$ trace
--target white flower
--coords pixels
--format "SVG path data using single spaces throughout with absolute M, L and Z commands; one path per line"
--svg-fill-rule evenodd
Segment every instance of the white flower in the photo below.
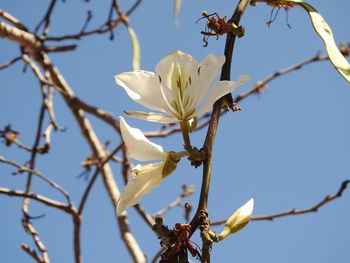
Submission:
M 158 186 L 164 178 L 163 177 L 162 173 L 164 165 L 164 162 L 157 162 L 159 163 L 154 163 L 146 165 L 138 165 L 132 169 L 133 178 L 129 181 L 125 187 L 124 191 L 121 195 L 117 205 L 117 212 L 118 216 L 122 214 L 127 208 L 127 207 L 135 205 L 139 203 L 144 195 L 150 192 L 154 188 Z
M 150 121 L 168 123 L 189 120 L 211 110 L 214 102 L 223 96 L 233 91 L 240 85 L 250 78 L 247 76 L 241 76 L 237 82 L 227 81 L 217 81 L 211 90 L 211 84 L 219 72 L 225 61 L 225 56 L 217 56 L 210 54 L 206 57 L 202 63 L 198 63 L 191 55 L 178 51 L 174 51 L 163 58 L 162 58 L 156 67 L 156 73 L 143 70 L 137 70 L 120 74 L 115 76 L 116 83 L 125 89 L 127 93 L 133 100 L 146 107 L 162 113 L 146 112 L 139 111 L 126 113 L 130 116 Z M 206 98 L 205 102 L 199 105 Z
M 177 162 L 172 159 L 173 155 L 164 151 L 162 147 L 149 141 L 140 130 L 129 126 L 121 116 L 120 121 L 120 127 L 122 136 L 128 153 L 130 157 L 139 161 L 162 160 L 161 162 L 154 163 L 143 165 L 137 164 L 131 171 L 133 178 L 129 180 L 129 181 L 125 187 L 124 191 L 121 195 L 117 205 L 117 212 L 120 216 L 124 210 L 125 211 L 127 207 L 132 206 L 140 202 L 141 198 L 150 191 L 161 183 L 162 180 L 174 170 Z M 172 165 L 172 169 L 168 167 Z
M 227 237 L 228 235 L 233 234 L 237 232 L 246 226 L 249 222 L 253 211 L 254 205 L 254 201 L 252 198 L 232 214 L 230 218 L 226 221 L 224 229 L 220 234 L 219 236 L 220 240 L 221 240 Z

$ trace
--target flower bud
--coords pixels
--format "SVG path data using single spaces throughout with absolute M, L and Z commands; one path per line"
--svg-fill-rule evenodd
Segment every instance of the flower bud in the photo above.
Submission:
M 168 156 L 167 157 L 164 161 L 164 165 L 162 173 L 162 177 L 164 178 L 171 174 L 176 168 L 178 163 L 180 159 L 177 154 L 178 153 L 172 152 L 168 152 Z
M 233 213 L 231 217 L 226 221 L 224 230 L 220 233 L 219 238 L 221 240 L 227 237 L 228 235 L 236 233 L 247 225 L 251 217 L 254 205 L 254 201 L 255 200 L 251 199 L 249 201 Z

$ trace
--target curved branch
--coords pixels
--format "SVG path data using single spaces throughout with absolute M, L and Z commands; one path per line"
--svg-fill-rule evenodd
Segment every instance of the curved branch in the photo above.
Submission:
M 8 196 L 12 196 L 25 198 L 29 198 L 33 200 L 35 200 L 50 207 L 52 207 L 60 210 L 70 214 L 74 212 L 73 208 L 70 206 L 65 205 L 65 204 L 55 200 L 47 198 L 47 197 L 33 193 L 34 192 L 26 192 L 18 190 L 13 190 L 6 188 L 4 188 L 0 187 L 0 194 L 3 194 Z

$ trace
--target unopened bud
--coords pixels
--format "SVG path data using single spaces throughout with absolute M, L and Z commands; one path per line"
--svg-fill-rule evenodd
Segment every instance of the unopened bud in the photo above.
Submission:
M 178 153 L 172 152 L 168 152 L 168 156 L 167 157 L 164 161 L 164 165 L 162 173 L 162 177 L 164 178 L 171 174 L 176 168 L 178 163 L 180 159 L 177 154 Z
M 226 221 L 224 230 L 219 234 L 219 239 L 221 240 L 225 238 L 229 235 L 236 233 L 247 225 L 251 217 L 253 211 L 254 205 L 254 201 L 255 200 L 251 199 L 249 201 L 233 213 L 231 217 Z

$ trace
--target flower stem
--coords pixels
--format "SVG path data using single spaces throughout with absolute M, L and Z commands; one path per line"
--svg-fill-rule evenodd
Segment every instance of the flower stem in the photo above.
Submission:
M 182 130 L 182 135 L 184 143 L 184 147 L 186 151 L 190 151 L 192 148 L 192 147 L 190 140 L 189 133 L 188 123 L 185 119 L 185 121 L 180 122 L 181 132 Z

